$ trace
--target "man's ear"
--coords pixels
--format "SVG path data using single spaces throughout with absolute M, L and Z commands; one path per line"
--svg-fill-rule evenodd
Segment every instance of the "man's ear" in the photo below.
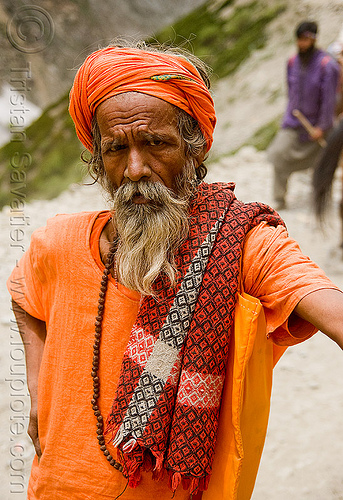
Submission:
M 201 153 L 198 155 L 194 157 L 195 161 L 195 168 L 197 169 L 203 162 L 206 156 L 206 147 L 205 145 Z

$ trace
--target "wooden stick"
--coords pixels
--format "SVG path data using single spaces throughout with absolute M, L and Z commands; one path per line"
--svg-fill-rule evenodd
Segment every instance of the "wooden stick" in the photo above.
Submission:
M 303 114 L 302 112 L 296 109 L 294 109 L 292 113 L 299 121 L 312 138 L 314 134 L 314 128 L 312 124 L 309 121 Z M 320 138 L 316 140 L 322 148 L 326 148 L 327 144 L 326 140 L 324 138 Z

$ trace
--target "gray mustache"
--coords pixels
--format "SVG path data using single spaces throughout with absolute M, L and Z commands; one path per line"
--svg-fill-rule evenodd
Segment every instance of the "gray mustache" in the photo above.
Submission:
M 114 202 L 119 204 L 124 203 L 130 203 L 135 196 L 143 196 L 152 204 L 158 206 L 170 203 L 178 205 L 183 205 L 184 201 L 179 198 L 174 192 L 159 182 L 143 181 L 133 182 L 135 181 L 129 181 L 118 188 L 114 196 Z

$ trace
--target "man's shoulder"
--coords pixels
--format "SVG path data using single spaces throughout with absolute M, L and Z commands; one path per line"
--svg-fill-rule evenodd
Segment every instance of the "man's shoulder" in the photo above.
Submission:
M 322 49 L 318 49 L 315 55 L 316 62 L 317 66 L 320 66 L 324 72 L 327 69 L 334 72 L 339 71 L 339 65 L 335 59 L 326 51 Z
M 91 212 L 84 212 L 68 214 L 58 214 L 53 217 L 48 219 L 46 225 L 35 230 L 30 241 L 43 247 L 53 247 L 56 245 L 61 245 L 65 241 L 68 245 L 76 239 L 79 240 L 81 236 L 87 234 L 95 220 L 101 212 Z
M 63 213 L 57 214 L 51 218 L 47 219 L 47 228 L 51 229 L 68 228 L 76 228 L 80 226 L 87 225 L 98 216 L 102 212 L 96 211 L 82 211 L 84 212 L 72 213 Z
M 338 64 L 329 53 L 321 49 L 317 49 L 313 55 L 307 67 L 307 72 L 316 72 L 317 76 L 330 75 L 334 80 L 338 77 L 340 73 L 340 68 Z M 287 63 L 288 73 L 291 74 L 298 74 L 300 70 L 301 62 L 298 54 L 295 54 L 289 58 Z
M 293 67 L 293 66 L 295 62 L 298 58 L 298 55 L 296 54 L 294 54 L 288 58 L 287 63 L 289 67 Z
M 200 183 L 198 192 L 203 196 L 207 197 L 210 195 L 215 195 L 218 193 L 222 192 L 233 193 L 235 188 L 235 183 L 233 182 L 218 182 L 212 183 L 202 182 Z
M 335 66 L 338 64 L 337 63 L 333 57 L 326 51 L 322 49 L 317 49 L 313 54 L 310 60 L 311 61 L 322 66 L 327 66 L 325 65 L 330 64 Z M 289 57 L 287 61 L 288 66 L 291 68 L 297 63 L 300 63 L 300 58 L 298 53 L 295 53 Z
M 235 183 L 230 183 L 218 182 L 214 183 L 200 182 L 197 192 L 191 203 L 191 211 L 216 211 L 221 210 L 225 207 L 229 207 L 236 198 L 234 193 Z

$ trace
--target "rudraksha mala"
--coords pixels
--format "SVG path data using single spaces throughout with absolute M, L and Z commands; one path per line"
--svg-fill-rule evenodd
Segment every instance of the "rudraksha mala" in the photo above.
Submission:
M 98 374 L 100 355 L 100 345 L 102 330 L 102 326 L 106 294 L 108 286 L 109 275 L 111 274 L 111 268 L 113 264 L 115 254 L 117 247 L 117 243 L 115 240 L 111 247 L 107 257 L 105 268 L 103 272 L 98 302 L 98 309 L 95 324 L 95 336 L 93 348 L 93 361 L 91 374 L 93 379 L 93 397 L 91 401 L 92 406 L 97 422 L 97 437 L 101 451 L 103 452 L 110 465 L 121 472 L 123 472 L 123 466 L 113 458 L 106 446 L 104 435 L 104 420 L 97 402 L 100 394 L 100 382 Z

